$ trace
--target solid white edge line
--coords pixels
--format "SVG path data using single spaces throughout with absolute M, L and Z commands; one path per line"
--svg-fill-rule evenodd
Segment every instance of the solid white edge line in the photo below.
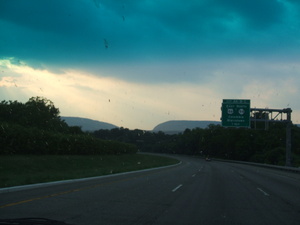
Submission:
M 18 191 L 31 189 L 36 188 L 45 187 L 63 184 L 73 183 L 85 181 L 100 179 L 119 176 L 130 174 L 139 173 L 157 170 L 172 167 L 174 167 L 182 164 L 181 160 L 179 163 L 166 166 L 157 167 L 140 170 L 131 171 L 118 173 L 91 177 L 74 179 L 64 180 L 55 181 L 49 182 L 32 184 L 26 185 L 16 186 L 4 188 L 0 188 L 0 194 L 4 193 L 8 193 Z
M 175 188 L 171 191 L 174 192 L 176 191 L 184 185 L 181 184 L 179 185 Z

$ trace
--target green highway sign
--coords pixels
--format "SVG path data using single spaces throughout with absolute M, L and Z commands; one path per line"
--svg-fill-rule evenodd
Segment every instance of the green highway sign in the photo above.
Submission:
M 222 122 L 222 126 L 227 127 L 250 127 L 250 100 L 246 99 L 223 99 L 222 106 L 222 119 L 221 117 Z

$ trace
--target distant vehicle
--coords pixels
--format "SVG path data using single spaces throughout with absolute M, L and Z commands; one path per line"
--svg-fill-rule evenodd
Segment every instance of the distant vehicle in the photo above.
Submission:
M 211 161 L 211 158 L 207 157 L 204 159 L 207 161 Z

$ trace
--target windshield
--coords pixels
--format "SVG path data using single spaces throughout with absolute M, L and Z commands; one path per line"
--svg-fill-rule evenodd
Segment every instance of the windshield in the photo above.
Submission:
M 300 162 L 300 100 L 300 44 L 300 2 L 292 0 L 214 0 L 0 0 L 0 175 L 0 219 L 23 219 L 32 223 L 51 220 L 74 224 L 101 224 L 100 217 L 104 224 L 191 224 L 224 222 L 258 224 L 262 221 L 271 224 L 290 222 L 299 217 L 299 196 L 296 192 Z M 274 174 L 265 168 L 260 170 L 264 164 L 285 168 L 283 174 Z M 226 164 L 228 160 L 262 164 L 254 169 L 248 165 Z M 294 176 L 287 175 L 286 167 L 293 168 Z M 99 180 L 80 180 L 102 176 L 109 176 Z M 51 182 L 51 187 L 35 185 Z M 131 172 L 119 178 L 113 175 Z M 149 168 L 162 168 L 151 172 Z M 142 170 L 141 174 L 130 174 Z M 271 175 L 267 180 L 262 177 Z

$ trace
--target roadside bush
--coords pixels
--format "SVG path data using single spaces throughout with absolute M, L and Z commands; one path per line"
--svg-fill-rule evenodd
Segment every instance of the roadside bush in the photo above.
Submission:
M 113 141 L 102 140 L 87 134 L 69 134 L 47 131 L 41 130 L 37 128 L 29 128 L 16 124 L 4 123 L 0 123 L 0 154 L 39 154 L 37 155 L 54 154 L 88 155 L 111 154 L 133 154 L 137 152 L 137 148 L 135 145 Z
M 281 147 L 278 147 L 276 148 L 266 152 L 265 155 L 265 163 L 269 164 L 278 165 L 285 165 L 285 148 Z

